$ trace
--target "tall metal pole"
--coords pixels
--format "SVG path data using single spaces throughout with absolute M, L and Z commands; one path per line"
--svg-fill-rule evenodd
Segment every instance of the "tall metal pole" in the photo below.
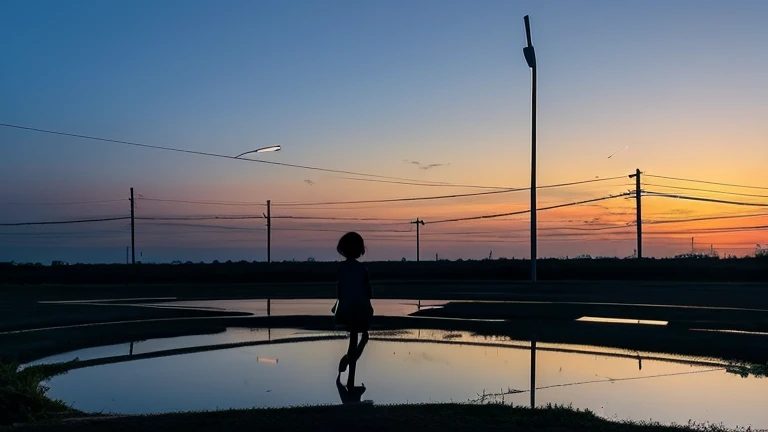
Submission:
M 130 201 L 131 223 L 131 263 L 135 265 L 135 229 L 134 206 L 134 190 L 132 186 L 130 189 Z
M 267 200 L 267 212 L 266 216 L 267 222 L 267 262 L 271 264 L 271 200 Z
M 629 175 L 629 178 L 635 178 L 636 182 L 636 189 L 635 193 L 636 199 L 636 216 L 637 238 L 637 258 L 640 259 L 643 257 L 642 248 L 642 221 L 641 198 L 641 172 L 639 168 L 637 168 L 635 174 Z
M 531 282 L 537 281 L 537 211 L 536 188 L 536 164 L 537 160 L 536 155 L 536 127 L 537 123 L 536 119 L 537 109 L 537 73 L 535 52 L 532 42 L 529 16 L 525 15 L 524 20 L 526 33 L 527 45 L 523 50 L 524 56 L 531 71 L 531 177 L 531 234 L 531 257 Z

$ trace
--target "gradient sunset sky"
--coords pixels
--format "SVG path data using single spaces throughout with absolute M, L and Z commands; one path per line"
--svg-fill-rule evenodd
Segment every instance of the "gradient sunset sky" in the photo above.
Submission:
M 539 186 L 620 177 L 616 179 L 539 191 L 539 207 L 623 193 L 635 187 L 628 175 L 638 167 L 645 173 L 644 190 L 752 204 L 741 205 L 643 197 L 645 256 L 669 256 L 693 250 L 746 255 L 768 239 L 768 176 L 768 3 L 761 1 L 295 1 L 73 1 L 1 1 L 0 34 L 4 44 L 0 81 L 0 123 L 233 156 L 258 147 L 281 144 L 282 152 L 262 155 L 264 160 L 411 179 L 417 182 L 520 188 L 530 185 L 530 73 L 520 49 L 526 44 L 522 16 L 530 14 L 539 69 Z M 138 217 L 262 215 L 265 200 L 273 200 L 273 216 L 380 219 L 363 221 L 277 218 L 273 222 L 273 259 L 336 259 L 335 242 L 345 230 L 358 230 L 367 238 L 368 260 L 415 259 L 414 218 L 426 220 L 421 239 L 422 259 L 447 258 L 528 257 L 528 214 L 486 220 L 430 224 L 440 220 L 528 210 L 528 191 L 462 198 L 391 203 L 303 206 L 298 204 L 473 193 L 490 189 L 370 182 L 360 177 L 162 151 L 0 127 L 0 223 L 68 220 L 129 216 L 128 188 L 136 188 Z M 244 220 L 137 221 L 136 248 L 144 261 L 265 260 L 264 219 Z M 619 198 L 540 213 L 540 256 L 631 256 L 635 248 L 634 199 Z M 0 261 L 124 262 L 131 235 L 127 220 L 85 224 L 0 227 Z M 744 188 L 657 178 L 651 175 L 751 186 Z

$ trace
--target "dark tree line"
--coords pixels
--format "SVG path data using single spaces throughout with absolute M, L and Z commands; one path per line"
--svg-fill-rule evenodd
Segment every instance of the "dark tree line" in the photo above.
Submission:
M 221 263 L 138 264 L 134 265 L 114 264 L 110 265 L 64 264 L 53 265 L 0 263 L 0 283 L 11 284 L 114 284 L 137 283 L 252 283 L 275 282 L 331 282 L 336 279 L 336 262 L 277 262 L 271 263 L 242 261 Z M 694 258 L 650 259 L 545 259 L 538 262 L 538 275 L 540 280 L 712 281 L 739 281 L 768 282 L 768 258 L 719 259 L 698 257 Z M 526 260 L 497 259 L 491 260 L 402 262 L 396 261 L 366 263 L 375 280 L 443 280 L 449 281 L 478 280 L 525 281 L 530 276 L 530 263 Z

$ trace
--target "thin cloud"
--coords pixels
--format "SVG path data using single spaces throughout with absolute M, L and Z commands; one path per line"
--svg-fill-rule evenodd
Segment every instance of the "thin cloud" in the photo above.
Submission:
M 423 170 L 427 170 L 443 166 L 451 165 L 448 163 L 444 163 L 446 164 L 435 164 L 423 165 L 419 167 L 419 168 Z
M 401 160 L 405 163 L 407 163 L 412 164 L 418 166 L 418 168 L 424 170 L 428 170 L 439 167 L 450 165 L 450 163 L 427 164 L 422 164 L 421 162 L 417 161 L 413 161 L 405 159 Z

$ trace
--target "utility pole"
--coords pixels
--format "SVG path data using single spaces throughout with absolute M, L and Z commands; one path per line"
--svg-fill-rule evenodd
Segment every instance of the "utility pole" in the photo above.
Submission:
M 691 254 L 694 254 L 695 253 L 694 242 L 694 237 L 692 237 L 691 240 Z
M 409 222 L 416 225 L 416 236 L 417 256 L 417 262 L 421 261 L 420 260 L 420 225 L 425 225 L 424 221 L 417 218 L 415 221 Z
M 535 52 L 532 41 L 529 16 L 527 14 L 524 18 L 525 28 L 526 32 L 527 46 L 523 48 L 524 57 L 531 71 L 531 159 L 531 187 L 530 191 L 531 205 L 531 240 L 530 244 L 531 248 L 531 281 L 536 283 L 537 277 L 536 263 L 537 261 L 537 218 L 536 185 L 536 127 L 537 123 L 536 119 L 537 109 L 537 73 Z
M 639 168 L 637 168 L 635 173 L 628 176 L 630 178 L 636 178 L 636 188 L 635 192 L 636 202 L 636 215 L 637 237 L 637 258 L 642 260 L 642 221 L 641 198 L 641 172 Z
M 271 264 L 271 200 L 267 200 L 267 213 L 262 215 L 267 219 L 267 262 Z
M 135 229 L 134 206 L 134 190 L 132 186 L 130 189 L 130 201 L 131 223 L 131 263 L 135 265 Z

